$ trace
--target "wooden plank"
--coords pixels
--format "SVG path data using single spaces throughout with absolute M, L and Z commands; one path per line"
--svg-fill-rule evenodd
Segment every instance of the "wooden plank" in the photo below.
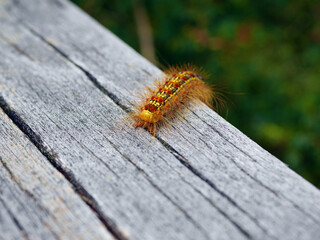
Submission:
M 91 238 L 98 239 L 113 239 L 98 218 L 73 190 L 71 185 L 48 161 L 31 142 L 12 122 L 0 108 L 0 203 L 0 239 L 87 239 Z
M 28 129 L 23 130 L 34 137 L 33 141 L 44 154 L 54 161 L 75 186 L 85 189 L 84 195 L 92 201 L 100 215 L 107 223 L 112 219 L 120 233 L 115 237 L 122 238 L 128 236 L 133 239 L 203 239 L 219 237 L 226 239 L 234 238 L 245 239 L 247 233 L 220 210 L 200 195 L 194 188 L 184 181 L 184 177 L 199 183 L 199 179 L 181 165 L 165 147 L 142 129 L 137 134 L 133 128 L 120 133 L 114 133 L 111 124 L 116 116 L 124 116 L 123 111 L 90 82 L 85 74 L 71 64 L 50 47 L 17 23 L 8 21 L 2 26 L 7 40 L 0 42 L 3 55 L 0 65 L 15 74 L 3 75 L 0 81 L 4 100 L 1 105 L 9 115 L 20 116 L 15 122 L 20 125 L 28 124 L 32 132 Z M 19 33 L 20 40 L 11 48 L 7 46 L 13 43 L 11 39 Z M 135 163 L 144 164 L 150 169 L 147 173 L 140 167 Z M 172 168 L 167 162 L 171 162 L 178 167 Z M 248 227 L 255 224 L 248 220 Z M 122 152 L 119 148 L 125 148 L 127 152 Z M 29 49 L 30 44 L 38 47 Z M 182 172 L 186 172 L 183 177 L 179 177 Z M 182 168 L 181 173 L 175 169 Z M 257 228 L 256 233 L 262 232 Z
M 34 5 L 15 0 L 15 5 L 8 4 L 5 8 L 10 12 L 9 19 L 14 15 L 23 21 L 18 32 L 16 22 L 12 25 L 12 29 L 7 29 L 6 37 L 25 53 L 23 59 L 17 60 L 21 53 L 7 53 L 10 60 L 0 62 L 4 67 L 12 69 L 12 61 L 21 68 L 17 74 L 20 80 L 15 80 L 7 74 L 2 81 L 6 103 L 12 106 L 11 111 L 16 111 L 41 139 L 57 153 L 55 160 L 74 175 L 100 206 L 108 205 L 111 210 L 101 207 L 100 212 L 107 214 L 132 238 L 158 237 L 193 238 L 249 238 L 314 239 L 320 235 L 319 224 L 320 217 L 319 202 L 319 191 L 214 113 L 204 106 L 193 107 L 184 120 L 174 127 L 178 130 L 166 135 L 160 133 L 161 143 L 154 139 L 141 129 L 113 134 L 111 123 L 118 117 L 123 115 L 118 106 L 129 106 L 134 99 L 133 92 L 152 80 L 150 76 L 156 76 L 160 71 L 75 7 L 64 1 L 33 1 Z M 114 190 L 105 195 L 102 182 L 106 179 L 102 173 L 95 173 L 100 168 L 99 164 L 88 166 L 80 156 L 85 156 L 95 162 L 99 159 L 107 162 L 110 169 L 122 177 L 109 184 L 123 195 L 118 199 Z M 149 204 L 158 207 L 158 211 L 144 211 L 135 207 L 134 202 Z M 140 196 L 125 194 L 127 187 L 118 184 L 130 185 L 129 189 L 139 192 L 137 188 L 142 186 L 147 192 Z M 166 214 L 172 218 L 164 219 L 159 207 L 167 210 Z M 134 169 L 138 170 L 141 180 L 134 178 Z M 131 210 L 137 213 L 126 217 L 121 216 Z M 33 63 L 32 59 L 41 60 L 44 67 L 40 67 L 38 63 Z M 158 225 L 164 226 L 171 225 L 164 232 Z M 67 143 L 67 150 L 58 145 Z M 81 155 L 85 147 L 89 154 Z M 185 225 L 185 233 L 178 226 Z M 16 40 L 17 31 L 22 39 Z M 143 228 L 148 222 L 151 229 Z M 152 225 L 145 219 L 153 219 Z M 174 214 L 178 210 L 183 216 Z M 10 92 L 10 87 L 14 89 L 15 93 Z M 88 168 L 84 173 L 81 167 Z M 119 169 L 125 169 L 124 175 Z M 102 199 L 108 195 L 111 199 Z M 102 145 L 109 151 L 102 150 Z M 176 217 L 180 221 L 173 221 Z M 153 201 L 155 196 L 158 202 Z

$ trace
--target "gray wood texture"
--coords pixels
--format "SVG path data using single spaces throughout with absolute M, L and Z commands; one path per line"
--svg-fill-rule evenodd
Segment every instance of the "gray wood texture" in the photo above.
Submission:
M 4 113 L 0 108 L 0 141 L 1 145 L 0 152 L 0 203 L 1 207 L 0 214 L 0 239 L 9 239 L 10 236 L 14 239 L 23 239 L 24 237 L 32 239 L 55 239 L 59 238 L 64 239 L 87 239 L 87 237 L 113 239 L 99 219 L 83 201 L 79 195 L 73 190 L 72 186 L 50 163 L 47 159 Z
M 1 112 L 0 145 L 1 168 L 0 175 L 0 227 L 2 239 L 45 239 L 50 238 L 65 239 L 82 237 L 86 239 L 108 239 L 112 236 L 117 239 L 320 239 L 320 191 L 291 170 L 279 160 L 267 152 L 203 104 L 188 106 L 188 110 L 182 119 L 173 122 L 173 129 L 168 133 L 160 131 L 157 139 L 141 128 L 135 129 L 130 125 L 120 128 L 120 120 L 126 117 L 124 109 L 131 106 L 136 99 L 136 93 L 161 75 L 161 71 L 68 1 L 60 0 L 0 0 L 0 104 L 5 114 Z

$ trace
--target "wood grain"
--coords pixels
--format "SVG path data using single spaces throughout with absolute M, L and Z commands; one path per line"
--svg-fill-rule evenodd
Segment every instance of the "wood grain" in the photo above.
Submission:
M 103 225 L 92 211 L 73 190 L 72 186 L 47 160 L 26 136 L 13 123 L 4 112 L 0 108 L 0 193 L 0 210 L 0 239 L 86 239 L 90 238 L 103 239 L 113 239 Z
M 127 115 L 123 109 L 130 107 L 136 98 L 135 93 L 161 75 L 161 71 L 151 64 L 107 30 L 67 1 L 31 0 L 27 1 L 9 1 L 1 7 L 5 14 L 0 23 L 0 46 L 1 52 L 0 67 L 5 70 L 0 75 L 1 106 L 21 130 L 26 133 L 46 158 L 74 187 L 96 214 L 107 229 L 118 239 L 315 239 L 320 237 L 320 191 L 292 171 L 280 161 L 260 147 L 203 104 L 192 105 L 182 120 L 173 123 L 173 128 L 169 134 L 161 132 L 156 139 L 145 131 L 128 126 L 122 130 L 117 123 Z

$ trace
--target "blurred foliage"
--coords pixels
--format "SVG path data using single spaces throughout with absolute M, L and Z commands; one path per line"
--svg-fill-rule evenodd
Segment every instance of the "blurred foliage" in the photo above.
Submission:
M 205 68 L 209 73 L 213 83 L 226 89 L 229 103 L 228 114 L 221 113 L 230 122 L 266 149 L 286 163 L 291 168 L 320 188 L 320 38 L 320 2 L 316 0 L 262 0 L 258 1 L 240 0 L 152 0 L 144 1 L 122 0 L 72 0 L 131 46 L 139 51 L 139 43 L 134 11 L 137 5 L 142 6 L 147 12 L 152 28 L 156 55 L 161 65 L 168 65 L 189 62 Z

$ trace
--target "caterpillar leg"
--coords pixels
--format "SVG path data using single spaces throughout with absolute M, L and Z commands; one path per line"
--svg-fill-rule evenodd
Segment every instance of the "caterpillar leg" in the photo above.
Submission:
M 156 130 L 156 123 L 152 123 L 154 124 L 150 124 L 148 129 L 151 134 L 155 136 Z
M 142 122 L 137 122 L 134 126 L 135 128 L 142 127 L 143 127 L 144 123 Z
M 148 130 L 151 134 L 155 135 L 156 131 L 156 123 L 149 123 L 141 121 L 137 122 L 134 126 L 136 128 L 140 127 Z

